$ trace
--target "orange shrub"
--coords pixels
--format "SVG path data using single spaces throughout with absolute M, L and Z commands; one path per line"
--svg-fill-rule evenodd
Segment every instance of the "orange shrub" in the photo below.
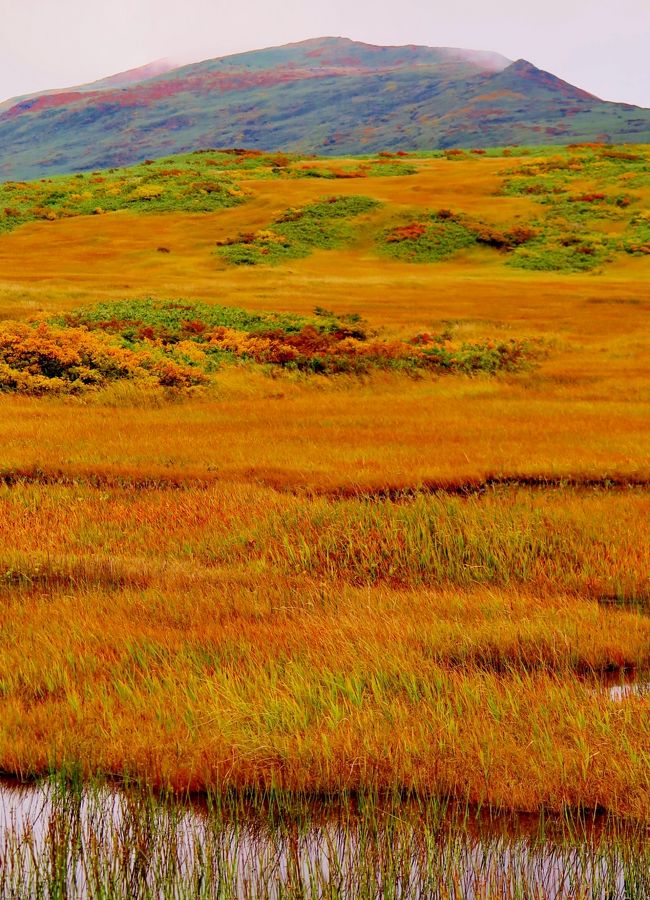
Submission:
M 42 323 L 35 327 L 21 323 L 5 322 L 0 325 L 0 390 L 39 395 L 57 393 L 80 393 L 91 388 L 98 388 L 120 379 L 153 379 L 163 386 L 183 388 L 207 382 L 206 376 L 192 367 L 181 365 L 172 360 L 159 361 L 147 353 L 137 353 L 116 345 L 105 335 L 90 332 L 82 328 L 59 328 Z

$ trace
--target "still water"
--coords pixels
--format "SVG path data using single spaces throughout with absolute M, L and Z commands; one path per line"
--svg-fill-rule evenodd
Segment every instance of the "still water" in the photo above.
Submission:
M 0 782 L 0 897 L 7 898 L 252 898 L 446 898 L 602 898 L 608 900 L 650 897 L 650 836 L 647 829 L 597 817 L 501 816 L 465 807 L 382 799 L 338 801 L 290 800 L 269 796 L 263 801 L 230 797 L 178 800 L 162 799 L 149 793 L 110 786 L 83 788 L 50 782 L 28 785 Z

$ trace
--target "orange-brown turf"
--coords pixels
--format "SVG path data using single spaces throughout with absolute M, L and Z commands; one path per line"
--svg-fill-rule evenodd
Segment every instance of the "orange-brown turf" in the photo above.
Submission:
M 0 238 L 0 316 L 28 320 L 127 296 L 195 300 L 259 310 L 310 314 L 315 306 L 362 315 L 382 336 L 404 338 L 453 320 L 461 338 L 543 337 L 550 351 L 537 370 L 508 376 L 414 378 L 393 373 L 325 378 L 267 374 L 256 367 L 224 366 L 206 391 L 183 400 L 118 385 L 84 399 L 44 399 L 0 395 L 0 770 L 27 775 L 78 764 L 85 773 L 128 774 L 180 788 L 279 786 L 321 792 L 360 788 L 410 788 L 527 810 L 582 804 L 640 818 L 648 817 L 650 696 L 639 693 L 615 703 L 595 675 L 650 668 L 648 489 L 650 482 L 650 257 L 621 256 L 600 274 L 533 273 L 509 268 L 497 252 L 473 248 L 446 262 L 416 265 L 377 256 L 363 225 L 351 246 L 268 267 L 231 267 L 215 255 L 215 241 L 267 225 L 280 212 L 330 194 L 364 194 L 386 203 L 370 215 L 375 229 L 399 209 L 451 208 L 506 226 L 531 216 L 536 204 L 529 198 L 498 196 L 505 160 L 419 160 L 416 176 L 341 180 L 243 180 L 251 199 L 237 208 L 203 215 L 118 213 L 28 224 Z

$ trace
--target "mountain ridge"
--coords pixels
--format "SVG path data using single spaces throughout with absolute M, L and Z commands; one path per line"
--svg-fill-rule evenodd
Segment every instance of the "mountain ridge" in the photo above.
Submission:
M 5 111 L 29 100 L 51 95 L 87 93 L 94 91 L 105 90 L 136 83 L 153 78 L 179 67 L 176 63 L 163 58 L 133 68 L 89 82 L 63 87 L 29 92 L 0 101 L 0 115 Z
M 139 73 L 151 74 L 151 64 L 77 88 L 29 96 L 10 107 L 0 105 L 0 179 L 19 179 L 133 163 L 146 158 L 214 146 L 246 146 L 256 149 L 347 155 L 382 150 L 415 150 L 514 144 L 572 143 L 581 141 L 650 142 L 650 111 L 633 105 L 606 102 L 523 59 L 512 61 L 497 53 L 420 45 L 380 46 L 338 37 L 323 37 L 206 60 L 160 71 L 139 80 Z

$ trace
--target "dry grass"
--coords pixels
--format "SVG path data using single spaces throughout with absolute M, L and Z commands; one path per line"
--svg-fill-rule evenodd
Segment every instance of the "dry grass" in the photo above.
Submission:
M 413 591 L 320 584 L 305 579 L 216 573 L 191 585 L 177 581 L 172 567 L 167 587 L 107 589 L 76 579 L 74 590 L 58 588 L 5 592 L 1 679 L 3 700 L 0 758 L 5 769 L 25 774 L 63 768 L 145 777 L 150 783 L 184 789 L 223 786 L 325 791 L 408 788 L 522 809 L 582 804 L 640 818 L 647 817 L 648 765 L 647 700 L 615 704 L 591 682 L 575 678 L 576 669 L 635 661 L 648 663 L 649 621 L 627 612 L 602 611 L 593 603 L 566 596 L 541 596 L 517 590 Z
M 51 583 L 143 587 L 165 586 L 170 570 L 190 583 L 232 568 L 259 577 L 304 577 L 308 581 L 413 587 L 444 584 L 467 589 L 479 584 L 522 589 L 527 586 L 546 596 L 560 591 L 591 599 L 620 600 L 650 606 L 650 499 L 645 491 L 618 493 L 501 489 L 466 498 L 426 494 L 397 503 L 390 499 L 339 499 L 293 496 L 249 485 L 225 485 L 181 490 L 101 486 L 33 484 L 0 488 L 0 576 L 13 583 Z
M 195 298 L 247 308 L 309 314 L 316 305 L 363 316 L 384 336 L 404 337 L 451 322 L 459 337 L 544 337 L 552 351 L 537 371 L 509 377 L 418 379 L 383 373 L 366 378 L 272 377 L 246 365 L 223 368 L 203 396 L 175 403 L 158 391 L 117 385 L 88 400 L 0 397 L 0 578 L 0 768 L 20 774 L 77 765 L 86 773 L 128 773 L 178 787 L 271 786 L 319 791 L 402 786 L 520 809 L 582 805 L 648 818 L 648 697 L 613 704 L 584 673 L 650 664 L 648 494 L 650 447 L 648 440 L 648 258 L 625 257 L 599 275 L 530 273 L 507 268 L 497 254 L 480 248 L 430 267 L 377 259 L 362 228 L 356 245 L 265 270 L 228 268 L 213 254 L 215 240 L 265 224 L 285 208 L 311 202 L 325 193 L 318 180 L 300 179 L 283 184 L 250 180 L 251 203 L 218 214 L 146 216 L 119 214 L 32 224 L 0 237 L 0 315 L 20 319 L 53 314 L 103 299 L 146 296 Z M 360 193 L 385 201 L 373 224 L 387 223 L 391 206 L 451 207 L 507 226 L 533 210 L 532 198 L 497 196 L 505 160 L 467 161 L 419 160 L 417 177 L 337 182 L 337 193 Z M 426 492 L 474 486 L 491 479 L 535 480 L 599 483 L 601 490 L 508 488 L 462 498 Z M 646 485 L 635 490 L 607 490 L 611 482 Z M 384 495 L 414 488 L 410 499 Z

